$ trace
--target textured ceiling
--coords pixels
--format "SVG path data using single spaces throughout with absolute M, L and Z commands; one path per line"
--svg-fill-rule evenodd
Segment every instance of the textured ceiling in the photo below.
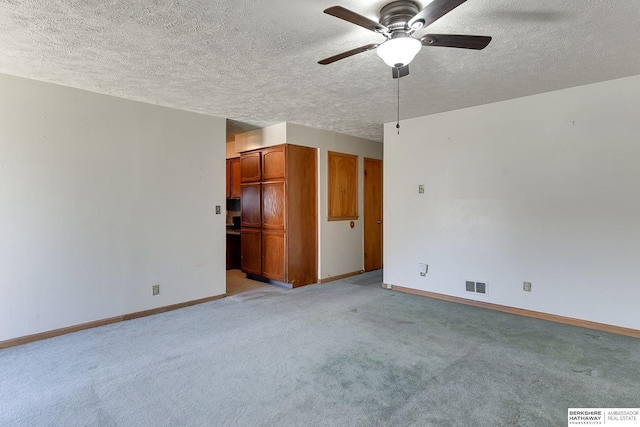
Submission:
M 0 0 L 0 72 L 226 118 L 233 133 L 286 121 L 382 141 L 382 123 L 396 121 L 396 82 L 391 77 L 391 71 L 372 50 L 327 66 L 317 65 L 317 61 L 342 51 L 383 40 L 382 36 L 322 13 L 329 6 L 340 5 L 374 19 L 385 1 L 343 0 L 271 0 L 267 1 L 175 0 L 120 1 L 116 0 Z M 409 118 L 627 76 L 640 74 L 640 5 L 638 0 L 470 0 L 421 32 L 490 35 L 494 39 L 483 52 L 435 47 L 424 48 L 411 65 L 411 74 L 401 80 L 401 119 Z

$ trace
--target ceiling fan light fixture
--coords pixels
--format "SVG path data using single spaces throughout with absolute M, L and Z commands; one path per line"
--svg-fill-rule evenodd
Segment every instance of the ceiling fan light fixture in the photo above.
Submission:
M 413 60 L 417 53 L 421 50 L 422 44 L 419 40 L 409 36 L 401 37 L 392 38 L 384 42 L 377 47 L 377 53 L 389 67 L 398 68 L 408 65 Z

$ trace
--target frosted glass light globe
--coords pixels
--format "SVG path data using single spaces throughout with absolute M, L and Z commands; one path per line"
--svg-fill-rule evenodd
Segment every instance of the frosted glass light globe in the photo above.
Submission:
M 408 65 L 414 58 L 421 49 L 422 43 L 418 40 L 409 36 L 407 37 L 392 38 L 384 42 L 377 47 L 377 53 L 389 67 L 399 68 Z

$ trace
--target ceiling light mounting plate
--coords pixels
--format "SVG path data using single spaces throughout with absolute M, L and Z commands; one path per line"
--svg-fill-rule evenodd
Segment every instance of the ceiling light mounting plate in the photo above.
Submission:
M 405 31 L 410 29 L 407 26 L 408 21 L 416 15 L 420 10 L 419 6 L 416 2 L 409 0 L 396 0 L 382 7 L 379 14 L 379 22 L 391 30 L 400 30 Z

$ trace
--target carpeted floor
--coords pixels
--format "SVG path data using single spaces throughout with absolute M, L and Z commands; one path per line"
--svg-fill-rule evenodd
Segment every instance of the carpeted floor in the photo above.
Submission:
M 335 282 L 289 290 L 279 288 L 251 291 L 201 305 L 0 350 L 0 426 L 400 426 L 566 426 L 568 407 L 640 407 L 640 340 L 424 298 L 381 289 L 381 272 L 374 272 Z

